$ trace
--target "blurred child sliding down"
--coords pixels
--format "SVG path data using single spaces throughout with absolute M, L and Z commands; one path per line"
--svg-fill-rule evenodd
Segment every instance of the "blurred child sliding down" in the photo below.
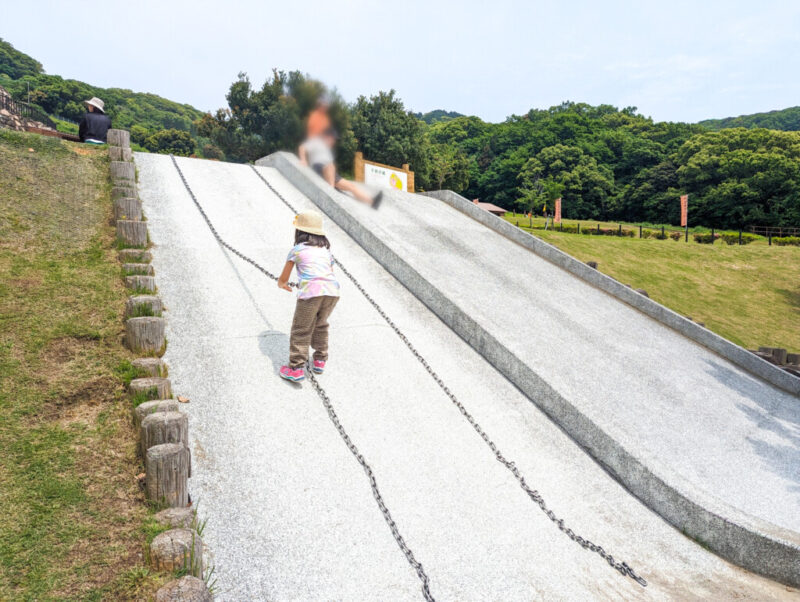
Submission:
M 334 274 L 330 244 L 324 233 L 322 215 L 315 211 L 305 211 L 295 217 L 295 245 L 290 252 L 283 270 L 278 280 L 278 287 L 290 291 L 289 278 L 295 266 L 299 277 L 297 302 L 290 335 L 290 355 L 288 364 L 281 367 L 279 373 L 282 378 L 295 382 L 305 380 L 305 366 L 309 358 L 309 345 L 314 349 L 312 369 L 317 374 L 323 373 L 328 356 L 328 318 L 339 299 L 339 284 Z
M 360 185 L 343 178 L 336 172 L 333 155 L 333 148 L 336 142 L 337 134 L 333 127 L 329 127 L 318 135 L 307 139 L 299 148 L 298 155 L 302 164 L 311 166 L 313 170 L 329 184 L 338 190 L 350 193 L 358 200 L 369 205 L 374 209 L 378 209 L 384 193 L 380 192 L 372 198 Z

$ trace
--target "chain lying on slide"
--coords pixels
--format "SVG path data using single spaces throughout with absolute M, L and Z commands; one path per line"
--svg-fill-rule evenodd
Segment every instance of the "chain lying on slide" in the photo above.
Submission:
M 630 577 L 643 587 L 647 587 L 647 581 L 636 573 L 626 562 L 617 560 L 601 546 L 577 534 L 550 510 L 540 493 L 529 486 L 514 462 L 505 458 L 497 446 L 467 409 L 456 397 L 406 336 L 342 263 L 334 259 L 340 269 L 378 313 L 412 353 L 445 394 L 493 452 L 497 460 L 509 470 L 529 497 L 562 532 L 585 549 L 597 554 L 623 575 Z M 297 213 L 296 209 L 269 183 L 252 164 L 252 169 L 261 180 L 292 212 Z
M 416 560 L 412 550 L 407 545 L 382 497 L 374 472 L 369 464 L 352 441 L 338 417 L 330 399 L 312 372 L 308 370 L 308 376 L 313 388 L 321 399 L 330 419 L 339 434 L 368 477 L 373 495 L 384 518 L 397 544 L 411 566 L 416 572 L 422 584 L 422 593 L 425 600 L 431 602 L 435 602 L 429 587 L 429 578 L 420 562 Z M 250 258 L 244 255 L 221 238 L 188 183 L 174 156 L 170 155 L 171 160 L 192 200 L 218 243 L 246 262 L 251 264 L 269 278 L 277 281 L 278 277 Z M 289 204 L 281 197 L 285 204 Z

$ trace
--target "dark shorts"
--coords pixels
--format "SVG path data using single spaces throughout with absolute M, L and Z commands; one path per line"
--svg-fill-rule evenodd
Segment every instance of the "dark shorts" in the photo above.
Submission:
M 312 169 L 321 177 L 323 177 L 323 170 L 325 166 L 321 164 L 313 164 Z M 336 171 L 334 179 L 335 183 L 338 183 L 342 178 Z

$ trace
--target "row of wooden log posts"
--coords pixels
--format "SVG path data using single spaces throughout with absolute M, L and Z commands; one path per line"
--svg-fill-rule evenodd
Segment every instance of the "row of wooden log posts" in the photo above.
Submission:
M 687 227 L 682 230 L 685 236 L 685 241 L 688 242 L 689 232 L 689 228 Z M 743 230 L 740 229 L 738 235 L 738 244 L 742 245 Z M 711 239 L 710 244 L 714 244 L 715 238 L 715 229 L 711 228 Z M 770 231 L 767 236 L 769 245 L 772 246 L 772 234 Z M 665 226 L 661 226 L 661 235 L 663 239 L 666 235 Z M 533 229 L 532 220 L 532 216 L 529 215 L 529 229 Z M 622 235 L 622 224 L 618 224 L 618 235 Z M 639 238 L 642 238 L 643 226 L 639 225 Z M 577 233 L 581 233 L 581 226 L 579 222 L 577 222 Z M 602 231 L 599 222 L 596 227 L 598 234 Z M 562 221 L 557 224 L 563 230 L 564 221 Z M 558 229 L 555 223 L 553 223 L 552 227 L 553 231 Z M 520 228 L 520 223 L 518 219 L 516 221 L 516 226 Z M 676 230 L 670 230 L 670 232 L 679 232 Z
M 188 444 L 188 416 L 179 411 L 178 402 L 172 398 L 171 382 L 167 377 L 167 367 L 161 358 L 166 346 L 162 301 L 157 295 L 147 228 L 136 186 L 136 172 L 131 150 L 129 132 L 122 130 L 109 130 L 108 136 L 114 217 L 119 254 L 126 286 L 133 294 L 127 299 L 125 310 L 125 345 L 140 357 L 131 362 L 138 373 L 148 375 L 132 380 L 129 387 L 133 399 L 142 403 L 133 408 L 133 420 L 139 440 L 139 450 L 145 462 L 145 493 L 150 502 L 165 509 L 156 514 L 156 519 L 172 528 L 154 538 L 149 549 L 150 562 L 155 569 L 170 572 L 180 570 L 188 574 L 167 584 L 156 592 L 155 600 L 211 600 L 212 596 L 203 580 L 203 542 L 198 532 L 195 512 L 190 506 L 188 480 L 191 475 L 191 459 Z

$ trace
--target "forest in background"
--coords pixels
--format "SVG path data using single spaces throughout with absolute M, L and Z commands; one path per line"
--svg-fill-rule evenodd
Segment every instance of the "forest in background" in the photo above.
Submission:
M 754 225 L 800 226 L 800 134 L 797 130 L 799 108 L 691 124 L 676 122 L 656 122 L 638 112 L 637 108 L 567 102 L 547 109 L 534 109 L 496 124 L 442 109 L 419 114 L 408 110 L 393 89 L 361 97 L 347 104 L 334 90 L 300 72 L 275 70 L 262 85 L 255 87 L 244 72 L 232 83 L 226 96 L 228 106 L 208 113 L 152 95 L 117 89 L 105 89 L 43 73 L 41 64 L 0 39 L 0 83 L 17 99 L 24 100 L 30 83 L 31 101 L 53 115 L 77 119 L 83 111 L 80 101 L 95 95 L 105 99 L 115 126 L 130 129 L 134 143 L 147 150 L 247 162 L 278 150 L 295 150 L 303 137 L 304 119 L 321 95 L 330 98 L 333 123 L 340 135 L 337 152 L 339 170 L 349 173 L 354 151 L 361 150 L 368 159 L 392 165 L 410 164 L 420 189 L 445 188 L 517 211 L 538 213 L 555 198 L 562 197 L 564 218 L 678 224 L 680 194 L 689 194 L 691 223 L 715 228 L 736 228 Z

